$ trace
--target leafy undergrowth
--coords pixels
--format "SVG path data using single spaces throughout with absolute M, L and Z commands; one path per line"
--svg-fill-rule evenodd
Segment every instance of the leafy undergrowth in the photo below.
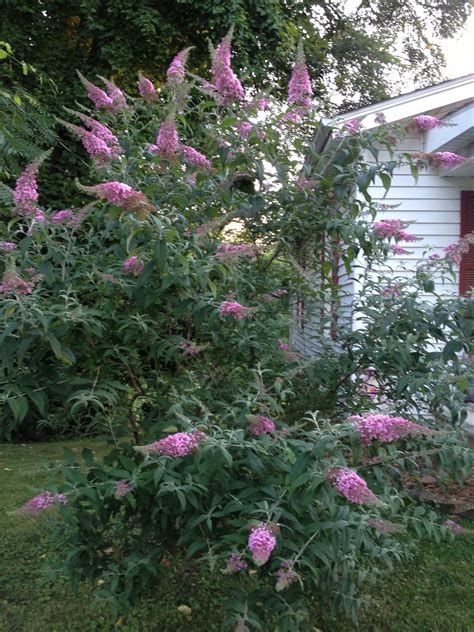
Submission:
M 117 631 L 126 632 L 180 632 L 219 631 L 226 616 L 221 605 L 232 589 L 232 581 L 218 573 L 200 573 L 195 564 L 176 557 L 164 561 L 167 581 L 152 588 L 150 596 L 128 615 L 122 617 L 112 616 L 103 605 L 95 602 L 91 588 L 83 586 L 77 594 L 72 592 L 65 578 L 52 580 L 48 574 L 50 564 L 59 554 L 57 542 L 52 540 L 49 524 L 52 516 L 29 518 L 9 513 L 38 492 L 47 488 L 48 475 L 45 466 L 46 461 L 61 460 L 63 447 L 79 451 L 86 446 L 97 452 L 104 450 L 102 445 L 92 441 L 70 441 L 45 444 L 0 445 L 0 631 L 5 632 L 75 632 Z M 453 541 L 439 544 L 423 543 L 415 559 L 385 578 L 366 598 L 367 606 L 362 614 L 359 629 L 365 632 L 471 632 L 474 628 L 474 560 L 472 536 L 462 536 Z M 340 619 L 332 619 L 314 603 L 314 628 L 327 632 L 345 632 L 355 629 L 353 624 Z M 268 632 L 275 632 L 276 624 L 268 622 Z

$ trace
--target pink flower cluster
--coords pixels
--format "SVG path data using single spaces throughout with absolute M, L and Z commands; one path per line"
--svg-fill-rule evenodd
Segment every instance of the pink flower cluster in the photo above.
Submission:
M 156 100 L 157 96 L 157 92 L 154 85 L 152 81 L 146 77 L 140 74 L 138 84 L 138 91 L 141 97 L 146 100 L 151 101 Z
M 135 190 L 128 185 L 117 181 L 102 183 L 89 187 L 84 187 L 85 190 L 98 196 L 103 198 L 109 202 L 122 208 L 127 211 L 139 210 L 149 206 L 146 196 L 141 192 Z
M 68 500 L 64 494 L 54 494 L 48 491 L 36 496 L 32 498 L 16 511 L 17 513 L 24 514 L 36 514 L 41 512 L 55 503 L 66 504 Z
M 411 252 L 401 246 L 397 244 L 394 244 L 390 246 L 390 250 L 393 254 L 400 255 L 405 255 L 412 254 Z
M 238 302 L 234 300 L 230 300 L 228 301 L 224 301 L 219 307 L 219 311 L 221 315 L 226 316 L 232 316 L 236 320 L 241 320 L 254 310 L 253 309 L 242 305 Z
M 198 431 L 180 432 L 172 434 L 160 440 L 142 447 L 143 450 L 151 454 L 156 454 L 174 457 L 184 457 L 198 450 L 200 443 L 207 438 L 205 433 Z
M 219 244 L 217 248 L 216 255 L 218 257 L 225 260 L 237 256 L 241 256 L 252 257 L 256 256 L 256 247 L 252 244 Z
M 349 501 L 356 504 L 370 504 L 368 505 L 380 504 L 380 502 L 373 492 L 369 488 L 364 480 L 354 471 L 348 468 L 331 469 L 328 474 L 328 478 L 335 488 Z
M 101 77 L 106 87 L 106 91 L 93 84 L 88 80 L 77 70 L 79 77 L 87 92 L 87 95 L 97 108 L 101 109 L 105 109 L 113 113 L 115 113 L 127 107 L 125 96 L 121 90 L 111 82 Z
M 175 123 L 174 118 L 168 117 L 161 125 L 157 136 L 156 145 L 151 145 L 148 150 L 154 153 L 158 153 L 170 161 L 175 157 L 179 147 L 179 139 Z
M 0 252 L 10 252 L 16 249 L 17 245 L 12 242 L 4 241 L 0 241 Z
M 443 522 L 443 526 L 448 529 L 455 535 L 460 535 L 464 534 L 467 530 L 453 520 L 448 519 Z
M 404 418 L 403 417 L 369 413 L 364 415 L 357 415 L 350 417 L 350 422 L 354 424 L 360 436 L 361 442 L 365 445 L 370 445 L 375 440 L 387 443 L 395 441 L 407 435 L 425 433 L 429 432 L 429 429 Z
M 63 209 L 54 213 L 50 218 L 51 223 L 56 224 L 54 225 L 60 224 L 65 221 L 67 220 L 71 220 L 73 216 L 73 212 L 71 210 L 67 209 Z
M 262 434 L 274 432 L 276 428 L 275 424 L 272 420 L 265 416 L 261 415 L 257 415 L 252 417 L 249 428 L 250 433 L 255 436 L 261 436 Z
M 445 253 L 445 258 L 453 262 L 458 265 L 460 264 L 462 259 L 463 255 L 468 253 L 470 248 L 470 244 L 468 239 L 462 238 L 456 242 L 445 247 L 443 250 Z
M 421 238 L 406 232 L 404 229 L 409 224 L 399 219 L 385 219 L 387 220 L 382 220 L 373 224 L 373 231 L 376 236 L 382 239 L 386 238 L 388 239 L 393 238 L 397 241 L 404 241 L 411 242 L 420 240 Z
M 176 86 L 182 83 L 184 79 L 185 75 L 185 67 L 186 63 L 191 47 L 188 47 L 177 54 L 173 59 L 168 69 L 166 74 L 167 80 L 168 85 Z
M 276 589 L 278 592 L 284 590 L 293 583 L 298 580 L 299 576 L 294 570 L 294 563 L 291 559 L 290 561 L 283 561 L 277 573 L 277 580 Z
M 118 139 L 108 127 L 91 117 L 79 112 L 72 112 L 83 121 L 90 131 L 64 121 L 60 121 L 77 136 L 81 141 L 88 154 L 94 159 L 99 166 L 104 164 L 109 160 L 114 159 L 121 155 L 122 151 Z
M 436 152 L 432 154 L 427 155 L 427 159 L 439 166 L 448 168 L 453 167 L 466 161 L 467 158 L 459 155 L 452 152 L 445 151 L 443 152 Z
M 143 270 L 144 266 L 144 262 L 134 255 L 125 260 L 123 264 L 123 270 L 125 274 L 132 274 L 137 275 Z
M 15 211 L 20 215 L 27 217 L 34 217 L 39 211 L 37 203 L 39 197 L 38 193 L 36 175 L 37 177 L 38 167 L 37 163 L 29 164 L 17 180 L 13 196 L 15 207 Z
M 205 169 L 211 169 L 212 165 L 209 159 L 205 155 L 198 151 L 193 148 L 186 145 L 181 145 L 180 148 L 183 154 L 183 157 L 186 162 L 195 167 Z
M 179 348 L 183 350 L 184 354 L 192 357 L 200 353 L 205 349 L 207 345 L 197 345 L 191 342 L 184 341 L 179 344 Z
M 354 135 L 360 132 L 361 124 L 361 120 L 357 118 L 355 118 L 350 120 L 344 124 L 344 130 L 347 130 L 350 134 Z
M 14 271 L 7 269 L 3 274 L 1 283 L 0 284 L 0 293 L 12 293 L 18 296 L 21 295 L 30 295 L 35 285 L 41 276 L 31 273 L 30 278 L 26 279 Z
M 299 177 L 296 181 L 295 183 L 297 187 L 301 190 L 310 189 L 314 189 L 318 185 L 318 181 L 315 179 L 310 179 L 303 177 Z
M 126 496 L 134 490 L 135 486 L 130 481 L 124 480 L 120 480 L 115 483 L 114 490 L 114 495 L 116 499 L 120 499 Z
M 239 122 L 235 124 L 235 128 L 242 138 L 243 138 L 247 139 L 249 136 L 252 130 L 252 124 L 246 121 L 239 121 Z
M 272 552 L 276 545 L 276 538 L 268 526 L 262 523 L 257 527 L 253 528 L 248 539 L 248 547 L 252 554 L 253 561 L 259 566 L 265 564 L 268 560 Z
M 412 125 L 420 131 L 427 131 L 441 126 L 446 125 L 442 120 L 434 116 L 426 115 L 420 115 L 413 118 Z
M 241 559 L 241 554 L 237 553 L 232 553 L 227 560 L 227 565 L 224 571 L 225 574 L 230 574 L 237 573 L 248 568 L 248 563 Z
M 218 94 L 218 100 L 221 105 L 226 105 L 235 101 L 239 101 L 245 99 L 245 92 L 239 80 L 231 68 L 231 47 L 232 33 L 230 32 L 219 44 L 214 52 L 211 62 L 211 69 L 213 77 L 213 83 L 210 87 L 214 89 Z
M 288 87 L 288 103 L 308 108 L 312 106 L 312 97 L 313 93 L 303 48 L 301 43 L 299 43 L 296 59 L 293 67 L 291 76 Z

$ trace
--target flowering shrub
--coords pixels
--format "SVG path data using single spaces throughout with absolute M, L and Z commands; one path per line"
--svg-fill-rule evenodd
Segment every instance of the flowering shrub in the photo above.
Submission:
M 52 209 L 41 203 L 36 174 L 47 156 L 24 169 L 2 223 L 2 282 L 1 397 L 4 438 L 17 438 L 45 430 L 107 432 L 114 446 L 101 464 L 85 451 L 86 474 L 70 454 L 64 487 L 70 570 L 75 577 L 91 577 L 103 596 L 133 602 L 163 570 L 162 555 L 179 547 L 223 574 L 257 574 L 259 591 L 233 599 L 230 623 L 244 628 L 258 625 L 269 611 L 279 616 L 282 631 L 308 628 L 307 595 L 316 591 L 355 617 L 360 586 L 404 553 L 396 533 L 445 535 L 434 513 L 413 503 L 402 483 L 428 469 L 460 479 L 469 471 L 469 453 L 431 412 L 454 402 L 458 350 L 470 351 L 466 302 L 424 304 L 416 297 L 420 286 L 430 293 L 428 273 L 421 269 L 412 283 L 365 279 L 357 310 L 366 327 L 356 331 L 336 326 L 334 316 L 341 300 L 333 278 L 339 264 L 351 272 L 360 253 L 366 256 L 368 272 L 400 242 L 417 240 L 400 220 L 371 223 L 377 209 L 366 188 L 379 176 L 388 187 L 397 160 L 369 166 L 361 157 L 361 149 L 391 144 L 405 133 L 397 127 L 368 133 L 358 122 L 336 131 L 326 151 L 318 154 L 314 140 L 321 124 L 311 102 L 312 88 L 300 48 L 291 80 L 287 108 L 260 95 L 247 95 L 231 66 L 231 33 L 212 52 L 212 82 L 185 74 L 186 50 L 176 56 L 160 89 L 141 76 L 135 99 L 102 78 L 105 90 L 80 77 L 95 111 L 78 115 L 88 130 L 67 126 L 82 139 L 92 161 L 90 182 L 77 184 L 83 198 L 82 206 Z M 318 354 L 306 359 L 285 340 L 291 319 L 291 307 L 313 307 L 318 315 Z M 360 389 L 363 374 L 370 369 L 384 402 Z M 449 273 L 451 262 L 448 256 L 428 263 Z M 443 352 L 431 352 L 433 336 L 444 344 Z M 357 184 L 366 202 L 352 199 Z M 417 170 L 409 155 L 399 158 Z

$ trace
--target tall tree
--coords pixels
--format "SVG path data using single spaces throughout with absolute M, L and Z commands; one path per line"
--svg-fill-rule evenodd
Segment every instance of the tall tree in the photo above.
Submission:
M 453 36 L 462 26 L 471 10 L 465 0 L 363 0 L 348 2 L 340 0 L 80 0 L 0 0 L 2 15 L 0 38 L 9 42 L 19 56 L 50 75 L 61 89 L 55 98 L 58 104 L 70 104 L 78 89 L 73 79 L 76 67 L 92 78 L 97 74 L 111 76 L 130 89 L 139 70 L 155 79 L 162 79 L 168 63 L 176 51 L 187 46 L 194 46 L 190 63 L 191 69 L 203 73 L 208 62 L 207 39 L 217 41 L 234 24 L 235 67 L 245 74 L 247 84 L 279 86 L 283 77 L 287 77 L 297 41 L 302 36 L 311 72 L 321 101 L 330 109 L 332 95 L 337 89 L 339 107 L 368 103 L 385 97 L 396 89 L 402 75 L 411 77 L 419 85 L 431 84 L 441 76 L 443 57 L 436 38 Z

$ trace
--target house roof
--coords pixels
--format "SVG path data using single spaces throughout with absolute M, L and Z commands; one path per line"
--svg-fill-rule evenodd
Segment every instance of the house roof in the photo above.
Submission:
M 364 118 L 364 128 L 369 129 L 380 125 L 375 119 L 376 115 L 383 112 L 387 123 L 391 123 L 422 114 L 428 114 L 443 118 L 462 107 L 474 102 L 474 72 L 458 78 L 442 82 L 426 88 L 418 89 L 408 93 L 348 112 L 333 119 L 333 123 L 343 123 L 354 118 Z

